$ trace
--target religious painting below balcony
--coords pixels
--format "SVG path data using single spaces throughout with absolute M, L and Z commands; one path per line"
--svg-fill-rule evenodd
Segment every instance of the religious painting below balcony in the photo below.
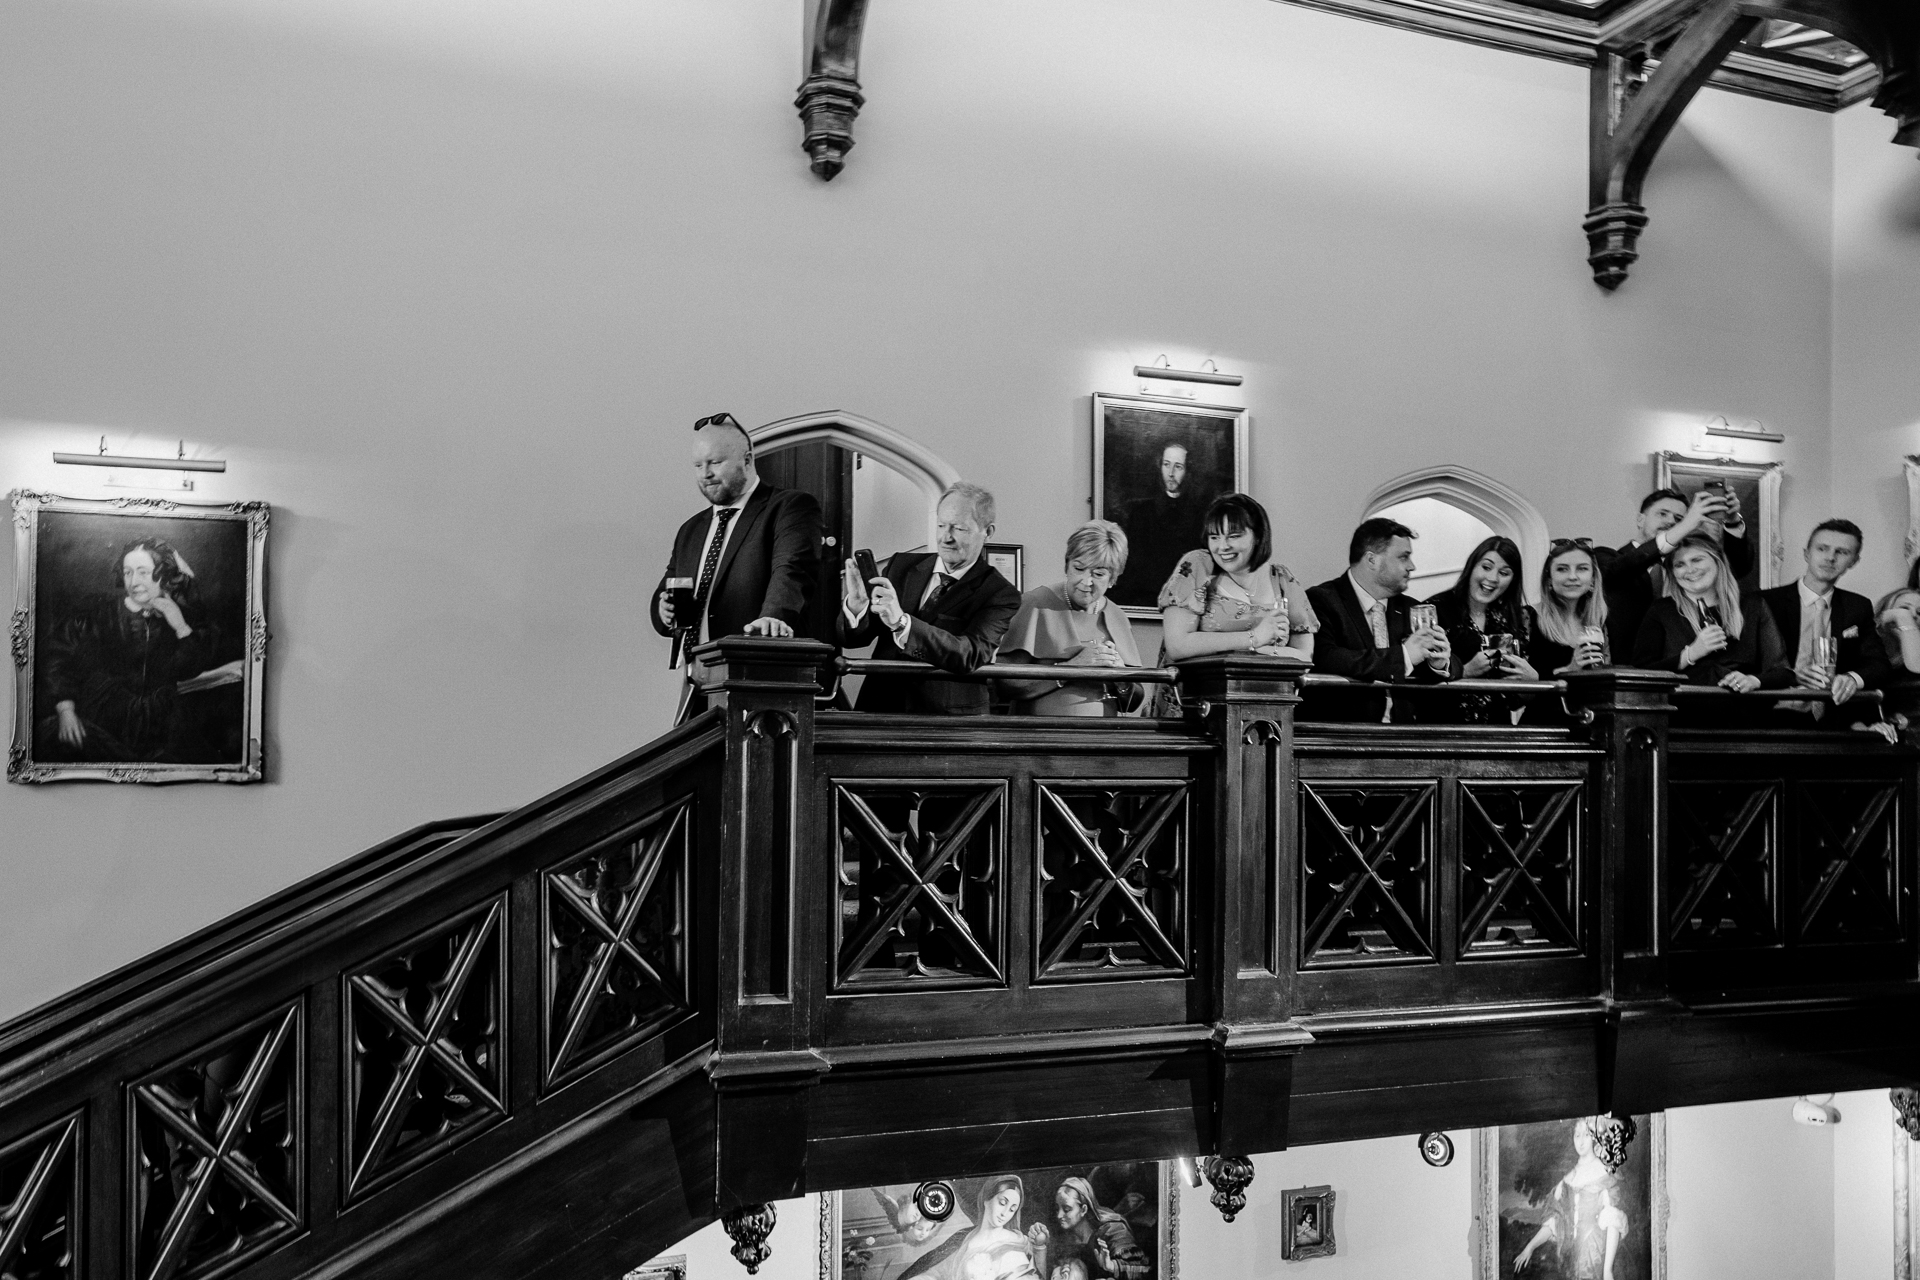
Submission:
M 1481 1280 L 1665 1280 L 1667 1199 L 1664 1115 L 1656 1113 L 1621 1122 L 1602 1116 L 1482 1129 L 1475 1135 L 1474 1172 L 1476 1187 L 1476 1276 Z
M 158 498 L 77 499 L 19 490 L 11 494 L 16 548 L 16 600 L 10 632 L 16 674 L 13 736 L 7 777 L 17 783 L 86 780 L 143 783 L 202 781 L 244 783 L 262 780 L 262 695 L 267 635 L 264 574 L 269 512 L 265 503 L 197 504 Z
M 821 1197 L 819 1280 L 1177 1280 L 1178 1195 L 1170 1163 L 1140 1161 L 1010 1172 L 986 1177 L 869 1187 L 830 1193 Z
M 1192 404 L 1171 405 L 1157 398 L 1096 394 L 1093 398 L 1093 517 L 1114 521 L 1126 532 L 1129 544 L 1128 563 L 1108 594 L 1132 616 L 1157 617 L 1158 596 L 1184 554 L 1206 547 L 1203 520 L 1208 504 L 1223 494 L 1245 491 L 1248 414 L 1241 408 Z

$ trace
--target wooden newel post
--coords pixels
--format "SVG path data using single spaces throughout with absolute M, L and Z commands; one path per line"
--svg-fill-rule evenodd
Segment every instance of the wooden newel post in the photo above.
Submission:
M 811 640 L 735 636 L 709 643 L 694 651 L 711 672 L 704 690 L 725 721 L 726 753 L 719 811 L 699 819 L 720 824 L 718 872 L 716 1048 L 708 1070 L 716 1089 L 718 1209 L 724 1213 L 799 1194 L 804 1188 L 807 1090 L 827 1068 L 809 1044 L 814 985 L 810 969 L 798 954 L 802 900 L 794 876 L 803 841 L 814 828 L 812 773 L 816 672 L 833 657 L 831 647 Z
M 1668 673 L 1627 668 L 1606 668 L 1567 674 L 1567 707 L 1588 722 L 1592 743 L 1605 752 L 1590 810 L 1593 826 L 1588 848 L 1595 867 L 1591 879 L 1602 994 L 1609 1010 L 1598 1040 L 1598 1113 L 1628 1114 L 1645 1110 L 1665 1071 L 1667 1015 L 1672 1011 L 1666 967 L 1668 729 L 1678 677 Z
M 1223 653 L 1180 663 L 1180 686 L 1189 721 L 1215 739 L 1211 840 L 1195 847 L 1195 927 L 1214 1029 L 1212 1150 L 1231 1157 L 1284 1145 L 1294 1056 L 1312 1037 L 1292 1024 L 1297 867 L 1296 767 L 1294 757 L 1294 719 L 1307 664 L 1294 659 Z

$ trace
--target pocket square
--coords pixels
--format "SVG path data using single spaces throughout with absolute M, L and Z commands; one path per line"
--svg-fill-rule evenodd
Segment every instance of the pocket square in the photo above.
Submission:
M 1846 628 L 1842 633 L 1842 639 L 1848 639 L 1857 638 L 1859 635 L 1859 627 L 1856 625 Z

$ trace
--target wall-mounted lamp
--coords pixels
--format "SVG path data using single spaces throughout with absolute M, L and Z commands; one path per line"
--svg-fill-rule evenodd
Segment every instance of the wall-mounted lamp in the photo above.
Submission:
M 1830 1104 L 1834 1094 L 1828 1093 L 1825 1097 L 1825 1101 L 1814 1101 L 1803 1095 L 1792 1106 L 1792 1117 L 1798 1123 L 1811 1126 L 1822 1127 L 1831 1125 L 1840 1121 L 1840 1112 Z
M 1707 421 L 1700 433 L 1705 436 L 1768 443 L 1783 443 L 1785 434 L 1768 430 L 1763 423 L 1753 419 L 1735 426 L 1725 415 L 1717 415 Z
M 224 473 L 227 463 L 223 460 L 185 459 L 184 440 L 180 441 L 177 458 L 117 455 L 107 453 L 106 437 L 102 435 L 98 451 L 94 454 L 53 452 L 53 460 L 59 464 L 95 466 L 116 468 L 208 472 Z
M 1153 365 L 1135 365 L 1134 370 L 1135 377 L 1160 383 L 1238 386 L 1244 382 L 1242 375 L 1222 373 L 1211 359 L 1204 361 L 1204 368 L 1199 370 L 1173 369 L 1167 356 L 1162 353 Z M 1143 394 L 1183 396 L 1190 398 L 1198 394 L 1193 386 L 1143 384 L 1140 389 Z
M 1202 1178 L 1196 1159 L 1189 1156 L 1176 1157 L 1175 1164 L 1178 1175 L 1184 1180 L 1189 1187 L 1198 1188 L 1202 1185 Z

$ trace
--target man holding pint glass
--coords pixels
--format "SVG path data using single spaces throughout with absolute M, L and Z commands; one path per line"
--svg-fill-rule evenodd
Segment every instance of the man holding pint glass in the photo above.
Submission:
M 1428 683 L 1446 681 L 1451 655 L 1449 639 L 1426 608 L 1418 624 L 1405 594 L 1414 570 L 1411 545 L 1414 532 L 1398 522 L 1378 517 L 1362 522 L 1351 538 L 1349 571 L 1308 591 L 1308 600 L 1321 624 L 1313 655 L 1313 670 L 1364 681 Z M 1301 711 L 1305 719 L 1380 722 L 1390 717 L 1398 723 L 1418 718 L 1412 699 L 1391 700 L 1386 693 L 1355 693 L 1344 690 L 1312 690 L 1306 698 Z
M 651 614 L 656 631 L 674 640 L 670 664 L 684 669 L 687 677 L 675 723 L 706 709 L 706 699 L 696 689 L 703 672 L 689 652 L 699 643 L 730 634 L 791 637 L 805 617 L 817 572 L 822 520 L 818 502 L 810 493 L 776 488 L 758 480 L 750 436 L 731 414 L 719 413 L 695 422 L 692 456 L 695 484 L 709 506 L 679 527 L 664 577 L 654 593 Z

